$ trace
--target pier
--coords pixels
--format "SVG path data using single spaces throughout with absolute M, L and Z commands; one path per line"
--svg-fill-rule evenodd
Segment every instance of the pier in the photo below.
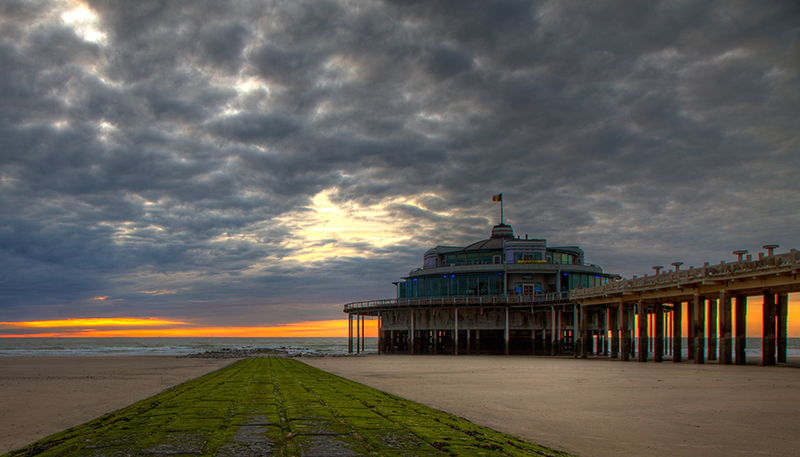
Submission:
M 762 366 L 786 362 L 786 347 L 789 293 L 800 292 L 800 250 L 776 255 L 774 245 L 767 245 L 755 260 L 744 251 L 734 251 L 738 261 L 684 268 L 681 262 L 672 263 L 672 268 L 654 267 L 655 274 L 611 281 L 598 286 L 548 294 L 406 298 L 348 303 L 343 308 L 349 316 L 350 352 L 364 351 L 364 322 L 366 318 L 378 318 L 378 352 L 445 354 L 511 354 L 595 356 L 641 361 L 683 361 L 683 339 L 687 339 L 688 358 L 695 363 L 745 364 L 747 302 L 757 297 L 762 306 L 763 333 L 762 346 Z M 684 325 L 689 333 L 683 336 Z

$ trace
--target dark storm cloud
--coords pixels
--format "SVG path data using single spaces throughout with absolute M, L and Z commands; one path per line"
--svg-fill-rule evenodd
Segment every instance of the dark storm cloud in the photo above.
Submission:
M 627 276 L 676 260 L 697 264 L 730 258 L 729 251 L 775 242 L 786 248 L 797 247 L 800 108 L 800 8 L 796 2 L 735 2 L 403 1 L 356 3 L 333 1 L 178 2 L 93 0 L 87 3 L 92 15 L 71 14 L 74 3 L 8 1 L 0 7 L 0 265 L 6 273 L 0 281 L 0 320 L 99 315 L 173 316 L 251 324 L 338 317 L 341 302 L 392 296 L 391 282 L 420 264 L 422 251 L 436 245 L 460 245 L 484 238 L 500 214 L 490 195 L 504 192 L 506 221 L 519 233 L 547 239 L 551 245 L 581 245 L 590 261 Z M 404 238 L 389 246 L 335 235 L 309 239 L 304 224 L 323 224 L 312 200 L 323 191 L 334 206 L 369 208 Z M 337 248 L 341 256 L 290 260 L 304 247 Z

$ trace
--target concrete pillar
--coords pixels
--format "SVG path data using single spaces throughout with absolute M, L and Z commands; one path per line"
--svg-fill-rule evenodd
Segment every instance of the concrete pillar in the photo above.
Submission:
M 410 309 L 409 311 L 410 315 L 410 319 L 409 336 L 408 340 L 409 350 L 409 354 L 413 355 L 415 352 L 415 339 L 414 335 L 415 333 L 414 310 Z
M 787 359 L 787 339 L 788 333 L 787 329 L 788 309 L 788 294 L 784 293 L 777 294 L 776 305 L 777 306 L 776 313 L 777 335 L 777 363 L 786 363 Z
M 658 301 L 655 305 L 654 321 L 655 332 L 654 345 L 654 362 L 663 362 L 664 348 L 664 319 L 663 304 Z
M 546 355 L 547 347 L 547 329 L 543 327 L 542 332 L 542 355 Z
M 551 305 L 551 321 L 550 325 L 551 329 L 551 355 L 554 356 L 556 355 L 556 316 L 555 307 Z
M 672 343 L 673 327 L 673 310 L 666 311 L 665 320 L 666 329 L 665 354 L 668 355 L 672 355 L 672 349 L 673 341 Z
M 633 342 L 633 338 L 635 334 L 636 328 L 635 330 L 636 314 L 637 310 L 635 305 L 628 308 L 628 321 L 629 323 L 628 328 L 629 338 L 631 338 L 630 351 L 630 357 L 635 359 L 636 355 L 636 346 Z
M 361 317 L 362 316 L 356 315 L 356 353 L 359 354 L 360 352 L 360 321 Z
M 747 297 L 742 295 L 737 295 L 735 298 L 735 308 L 736 312 L 735 321 L 735 365 L 746 365 L 746 326 L 747 304 Z
M 694 295 L 694 314 L 693 319 L 694 323 L 693 327 L 695 332 L 694 337 L 695 342 L 694 346 L 695 352 L 694 363 L 699 364 L 703 364 L 705 361 L 705 317 L 706 313 L 705 306 L 705 297 Z
M 459 350 L 459 339 L 458 334 L 459 336 L 458 321 L 458 308 L 454 308 L 454 346 L 455 344 L 454 350 L 454 354 L 458 356 Z
M 763 331 L 762 354 L 762 365 L 767 366 L 776 364 L 776 331 L 775 294 L 769 292 L 765 292 L 763 306 Z
M 672 331 L 672 350 L 673 362 L 677 363 L 682 361 L 682 302 L 673 302 Z
M 361 331 L 361 348 L 362 352 L 365 352 L 365 322 L 366 316 L 362 316 L 361 319 L 361 326 L 362 324 Z
M 390 330 L 390 344 L 388 350 L 389 353 L 394 353 L 395 351 L 395 340 L 396 336 L 394 330 Z
M 588 311 L 587 307 L 583 306 L 579 306 L 580 321 L 579 325 L 580 333 L 580 357 L 586 359 L 588 356 L 590 341 L 591 337 L 589 332 Z
M 692 360 L 695 358 L 695 343 L 696 333 L 694 323 L 695 309 L 695 305 L 694 300 L 687 301 L 687 347 L 688 351 L 687 355 L 687 359 Z
M 612 320 L 611 339 L 611 350 L 610 357 L 614 358 L 619 357 L 620 349 L 620 336 L 621 316 L 622 308 L 620 303 L 616 308 L 613 309 L 613 313 L 614 319 Z
M 381 315 L 382 314 L 378 313 L 377 320 L 378 337 L 377 350 L 377 354 L 379 355 L 381 354 L 382 346 L 384 340 L 383 336 L 383 332 L 381 324 Z
M 720 336 L 720 362 L 723 364 L 732 364 L 732 318 L 731 295 L 726 291 L 721 291 L 719 299 Z
M 582 335 L 582 332 L 580 332 L 580 326 L 579 305 L 573 305 L 573 314 L 572 337 L 573 357 L 577 358 L 581 349 L 581 343 L 580 339 Z
M 505 318 L 504 341 L 504 355 L 510 355 L 510 349 L 509 344 L 510 346 L 509 313 L 509 309 L 507 306 L 505 309 Z
M 472 353 L 471 346 L 471 330 L 469 329 L 466 330 L 467 344 L 467 354 L 471 354 Z
M 603 355 L 608 357 L 609 353 L 609 349 L 608 338 L 609 330 L 610 308 L 605 308 L 604 318 L 603 343 Z
M 708 345 L 707 360 L 717 360 L 717 299 L 708 299 L 708 321 L 707 325 L 708 331 Z
M 630 361 L 631 343 L 630 336 L 628 328 L 629 318 L 629 314 L 627 311 L 625 304 L 621 302 L 620 305 L 620 315 L 621 319 L 620 326 L 620 330 L 622 343 L 621 354 L 621 361 Z
M 638 316 L 638 345 L 639 347 L 638 362 L 647 362 L 649 349 L 648 348 L 648 327 L 647 307 L 644 303 L 640 301 L 637 306 Z

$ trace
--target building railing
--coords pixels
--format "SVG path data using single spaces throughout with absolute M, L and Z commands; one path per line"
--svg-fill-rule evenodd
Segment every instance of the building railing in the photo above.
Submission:
M 344 305 L 344 312 L 368 309 L 409 307 L 434 306 L 446 307 L 453 306 L 481 306 L 536 305 L 569 301 L 569 292 L 557 292 L 555 293 L 545 293 L 533 295 L 506 295 L 430 297 L 426 297 L 391 299 L 355 302 Z
M 583 263 L 577 260 L 570 263 L 563 263 L 555 261 L 551 259 L 541 260 L 517 260 L 510 262 L 505 261 L 497 262 L 493 260 L 476 260 L 459 263 L 444 263 L 438 262 L 437 265 L 424 265 L 420 268 L 416 268 L 411 271 L 436 268 L 441 268 L 462 266 L 483 265 L 511 265 L 524 264 L 529 265 L 533 264 L 552 265 L 577 266 L 586 266 L 600 268 L 598 265 L 587 263 Z
M 793 250 L 788 253 L 762 257 L 757 260 L 745 260 L 727 263 L 723 262 L 717 265 L 707 265 L 697 268 L 691 267 L 685 270 L 676 270 L 661 272 L 655 275 L 610 282 L 603 285 L 572 290 L 570 296 L 572 300 L 591 298 L 601 296 L 687 285 L 712 281 L 721 281 L 734 280 L 739 278 L 795 272 L 800 271 L 800 251 Z

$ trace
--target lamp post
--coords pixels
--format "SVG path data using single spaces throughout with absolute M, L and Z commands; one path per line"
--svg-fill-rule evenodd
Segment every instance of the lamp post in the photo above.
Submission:
M 770 245 L 766 245 L 762 246 L 762 248 L 767 250 L 768 253 L 766 254 L 769 256 L 773 256 L 774 254 L 774 249 L 778 248 L 779 246 L 780 245 L 772 244 L 768 244 Z

